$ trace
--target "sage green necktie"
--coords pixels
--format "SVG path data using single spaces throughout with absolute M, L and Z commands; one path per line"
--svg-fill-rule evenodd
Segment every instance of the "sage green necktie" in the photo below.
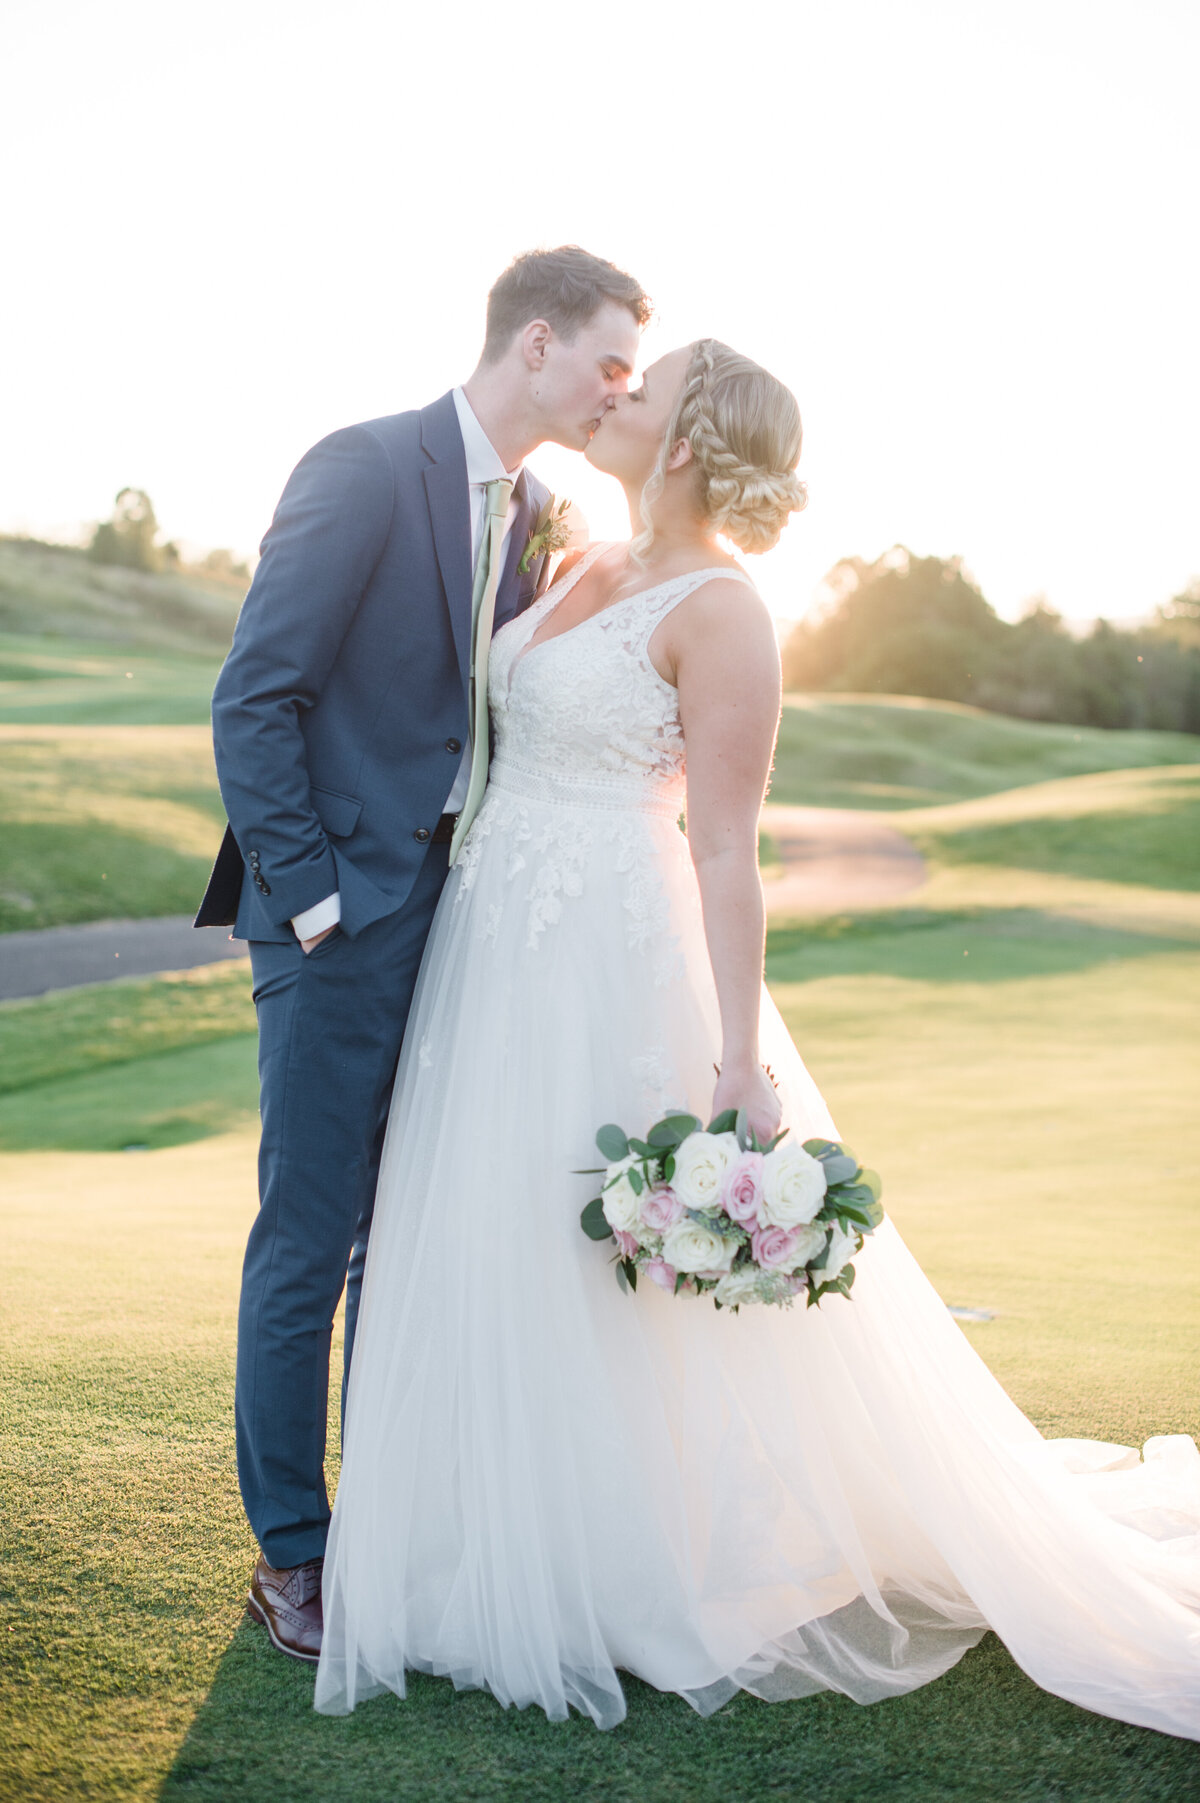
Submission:
M 474 573 L 472 604 L 472 645 L 469 695 L 471 760 L 467 796 L 457 820 L 451 840 L 450 863 L 455 863 L 467 832 L 479 808 L 486 785 L 489 761 L 488 665 L 508 508 L 514 482 L 503 478 L 487 483 L 484 528 Z

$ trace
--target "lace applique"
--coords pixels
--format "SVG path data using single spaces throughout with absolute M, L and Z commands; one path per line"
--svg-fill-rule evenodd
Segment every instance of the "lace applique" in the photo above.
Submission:
M 472 928 L 481 939 L 499 943 L 505 912 L 514 905 L 525 910 L 525 946 L 535 950 L 572 899 L 583 895 L 591 859 L 601 857 L 622 879 L 626 938 L 630 950 L 649 959 L 649 975 L 656 988 L 677 980 L 684 967 L 663 879 L 662 820 L 680 817 L 686 797 L 684 741 L 676 690 L 655 671 L 647 650 L 654 631 L 675 605 L 712 577 L 738 575 L 727 568 L 691 572 L 633 596 L 533 646 L 535 633 L 604 548 L 601 544 L 590 551 L 563 582 L 496 634 L 489 663 L 489 695 L 496 745 L 488 789 L 459 857 L 456 907 L 471 895 L 488 840 L 498 835 L 503 846 L 505 886 L 500 901 L 491 882 L 486 910 Z
M 675 1080 L 675 1074 L 665 1047 L 655 1046 L 633 1059 L 631 1065 L 634 1081 L 654 1100 L 651 1105 L 660 1108 L 664 1107 L 662 1099 Z
M 527 949 L 536 949 L 545 928 L 561 919 L 563 898 L 577 897 L 583 893 L 583 869 L 593 842 L 593 832 L 589 824 L 573 815 L 566 815 L 560 820 L 552 820 L 532 839 L 532 849 L 543 857 L 529 890 Z

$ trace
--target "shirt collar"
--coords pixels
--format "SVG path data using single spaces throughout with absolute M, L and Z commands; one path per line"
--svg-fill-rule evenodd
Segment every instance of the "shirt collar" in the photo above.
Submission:
M 521 474 L 521 464 L 511 471 L 506 471 L 498 454 L 485 432 L 461 387 L 456 387 L 451 391 L 464 444 L 468 484 L 486 484 L 497 479 L 507 479 L 515 482 Z

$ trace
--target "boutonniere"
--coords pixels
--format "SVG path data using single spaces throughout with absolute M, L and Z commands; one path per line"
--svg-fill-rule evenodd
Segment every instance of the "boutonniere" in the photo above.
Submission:
M 518 567 L 520 574 L 527 574 L 534 560 L 565 549 L 572 537 L 568 516 L 572 504 L 567 498 L 556 504 L 556 499 L 552 494 L 542 508 L 531 532 Z

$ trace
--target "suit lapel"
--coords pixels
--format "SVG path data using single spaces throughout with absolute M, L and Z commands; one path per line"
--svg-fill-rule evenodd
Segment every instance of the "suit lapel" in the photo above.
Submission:
M 443 583 L 460 670 L 466 685 L 470 667 L 472 577 L 470 511 L 465 454 L 452 395 L 448 394 L 420 411 L 422 447 L 431 461 L 423 470 L 436 554 Z

